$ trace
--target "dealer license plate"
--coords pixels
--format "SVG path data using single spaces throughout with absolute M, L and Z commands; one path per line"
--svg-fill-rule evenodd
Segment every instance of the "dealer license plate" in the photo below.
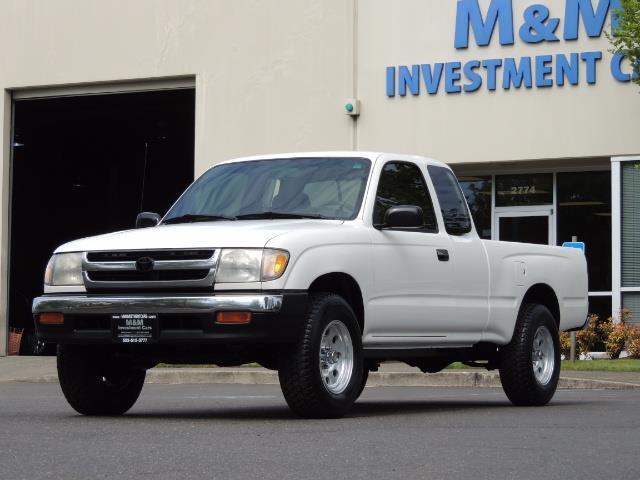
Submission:
M 130 344 L 144 344 L 154 342 L 158 336 L 158 318 L 157 314 L 141 313 L 129 313 L 125 314 L 115 314 L 111 315 L 111 320 L 113 336 L 114 340 L 119 343 Z

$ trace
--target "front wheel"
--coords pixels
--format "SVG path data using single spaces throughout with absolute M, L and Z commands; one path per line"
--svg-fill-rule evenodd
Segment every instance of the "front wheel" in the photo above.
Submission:
M 553 396 L 557 387 L 561 367 L 558 329 L 554 318 L 550 312 L 545 306 L 537 304 L 524 304 L 521 309 L 512 341 L 500 349 L 500 377 L 504 391 L 513 404 L 521 406 L 539 406 L 547 404 Z
M 107 355 L 101 355 L 83 347 L 68 345 L 59 345 L 57 353 L 57 365 L 59 381 L 64 395 L 68 402 L 77 412 L 85 415 L 106 416 L 121 415 L 130 409 L 139 397 L 147 371 L 140 368 L 135 368 Z
M 362 355 L 361 332 L 354 313 L 345 300 L 336 294 L 323 293 L 311 295 L 301 337 L 296 345 L 283 355 L 279 370 L 279 378 L 282 391 L 288 405 L 299 416 L 309 418 L 335 418 L 343 416 L 350 408 L 361 392 L 363 368 Z

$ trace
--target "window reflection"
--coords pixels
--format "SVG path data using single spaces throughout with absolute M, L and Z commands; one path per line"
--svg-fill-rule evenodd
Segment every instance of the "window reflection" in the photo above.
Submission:
M 558 200 L 557 217 L 557 239 L 558 245 L 571 240 L 575 236 L 577 240 L 585 243 L 589 278 L 589 291 L 611 291 L 611 175 L 609 171 L 599 172 L 581 172 L 557 173 L 557 196 Z
M 553 202 L 553 174 L 549 173 L 541 174 L 529 174 L 507 175 L 496 176 L 496 207 L 514 206 L 537 205 L 551 205 Z
M 459 178 L 459 182 L 468 204 L 477 230 L 480 237 L 486 239 L 491 239 L 491 205 L 492 183 L 491 176 L 463 176 Z

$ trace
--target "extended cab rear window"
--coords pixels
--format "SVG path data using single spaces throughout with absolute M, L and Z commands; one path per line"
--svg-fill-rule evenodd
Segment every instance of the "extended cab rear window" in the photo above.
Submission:
M 449 169 L 433 165 L 429 165 L 428 170 L 429 174 L 433 183 L 441 210 L 447 233 L 451 235 L 461 235 L 471 231 L 471 221 L 467 205 L 457 180 L 453 173 Z

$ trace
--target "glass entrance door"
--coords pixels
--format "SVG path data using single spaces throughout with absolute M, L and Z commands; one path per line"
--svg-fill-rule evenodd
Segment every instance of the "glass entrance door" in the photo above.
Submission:
M 538 244 L 553 245 L 554 240 L 551 210 L 543 210 L 541 211 L 513 211 L 496 213 L 497 240 Z

